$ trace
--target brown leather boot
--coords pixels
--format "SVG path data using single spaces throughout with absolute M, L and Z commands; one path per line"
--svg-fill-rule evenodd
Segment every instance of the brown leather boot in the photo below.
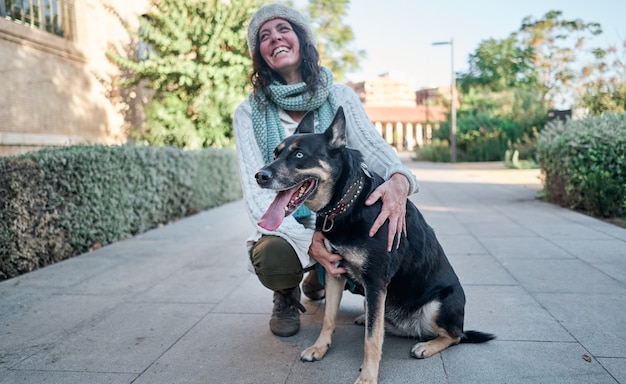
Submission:
M 303 312 L 307 311 L 300 302 L 300 289 L 299 286 L 284 292 L 276 291 L 274 293 L 274 306 L 272 315 L 269 323 L 271 332 L 277 336 L 286 337 L 294 335 L 299 331 L 300 325 L 300 315 L 299 311 Z

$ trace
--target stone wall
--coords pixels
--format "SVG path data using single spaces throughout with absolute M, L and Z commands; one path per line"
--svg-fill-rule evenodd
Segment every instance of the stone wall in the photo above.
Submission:
M 127 55 L 134 55 L 136 45 L 124 27 L 122 20 L 132 28 L 138 28 L 137 17 L 147 9 L 147 0 L 121 1 L 76 0 L 74 8 L 74 26 L 71 41 L 55 35 L 8 20 L 0 19 L 0 69 L 3 79 L 0 89 L 0 155 L 16 154 L 43 147 L 85 143 L 115 144 L 125 142 L 127 129 L 132 125 L 141 123 L 140 107 L 141 101 L 135 90 L 119 88 L 118 81 L 122 75 L 106 56 L 107 51 L 116 50 Z

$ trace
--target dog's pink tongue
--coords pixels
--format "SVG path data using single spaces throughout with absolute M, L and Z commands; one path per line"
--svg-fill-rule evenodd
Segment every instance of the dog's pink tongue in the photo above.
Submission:
M 258 225 L 263 228 L 272 231 L 276 230 L 282 222 L 285 216 L 285 208 L 289 202 L 292 194 L 290 189 L 289 191 L 284 191 L 278 192 L 274 200 L 258 222 Z

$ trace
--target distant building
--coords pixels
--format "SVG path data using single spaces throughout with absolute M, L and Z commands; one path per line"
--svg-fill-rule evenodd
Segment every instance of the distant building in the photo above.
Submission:
M 384 74 L 374 79 L 359 83 L 351 84 L 360 97 L 363 103 L 370 106 L 383 107 L 411 107 L 416 105 L 415 98 L 415 91 L 410 88 L 408 84 L 399 80 L 393 78 L 388 74 Z
M 419 105 L 442 105 L 442 96 L 445 91 L 446 95 L 450 93 L 450 87 L 442 87 L 440 88 L 430 88 L 418 90 L 415 94 L 416 104 Z
M 359 96 L 370 119 L 387 142 L 399 150 L 407 150 L 411 151 L 428 143 L 432 140 L 432 132 L 439 128 L 439 124 L 446 120 L 446 110 L 441 104 L 439 90 L 414 91 L 404 82 L 393 78 L 388 74 L 383 74 L 377 78 L 356 83 L 347 83 Z

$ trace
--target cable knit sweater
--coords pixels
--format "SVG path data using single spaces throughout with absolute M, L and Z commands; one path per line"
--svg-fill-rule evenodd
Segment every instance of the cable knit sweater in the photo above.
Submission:
M 264 164 L 262 153 L 256 141 L 252 125 L 250 101 L 247 99 L 237 107 L 234 116 L 234 129 L 238 160 L 244 200 L 247 205 L 247 210 L 255 230 L 248 240 L 248 250 L 263 235 L 274 235 L 279 236 L 287 240 L 295 250 L 304 269 L 310 266 L 316 262 L 308 257 L 308 250 L 314 229 L 301 223 L 291 216 L 285 218 L 280 227 L 274 231 L 267 231 L 256 224 L 276 195 L 275 191 L 260 188 L 256 183 L 254 175 Z M 348 147 L 357 149 L 363 154 L 364 160 L 369 169 L 377 173 L 387 180 L 395 173 L 400 173 L 406 176 L 410 183 L 410 194 L 418 191 L 418 185 L 415 176 L 402 164 L 391 146 L 387 144 L 373 126 L 365 112 L 357 95 L 352 89 L 344 85 L 333 85 L 337 98 L 338 105 L 343 106 L 346 117 L 346 135 Z M 286 130 L 287 136 L 293 133 L 298 125 L 285 111 L 279 111 L 281 121 Z

